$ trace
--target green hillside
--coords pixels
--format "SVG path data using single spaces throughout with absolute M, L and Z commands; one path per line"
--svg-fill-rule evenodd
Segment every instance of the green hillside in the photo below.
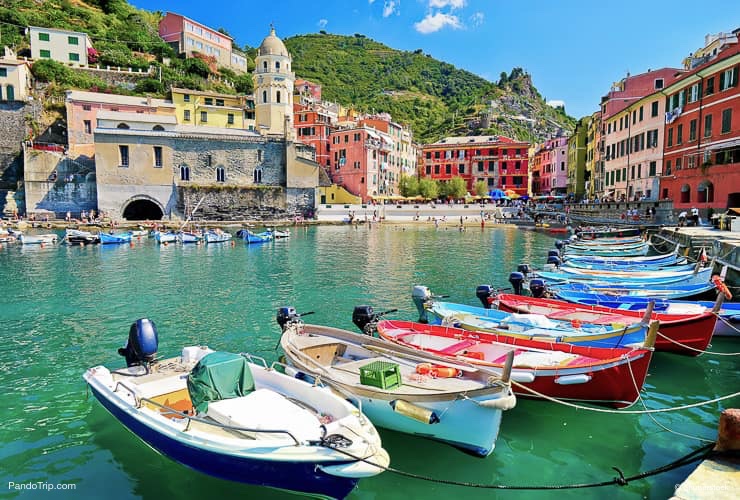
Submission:
M 296 36 L 283 40 L 293 57 L 295 76 L 321 84 L 324 98 L 361 111 L 390 113 L 396 121 L 410 125 L 418 142 L 430 142 L 449 135 L 500 134 L 528 141 L 540 140 L 561 130 L 572 131 L 575 121 L 560 110 L 547 106 L 531 82 L 531 77 L 517 67 L 494 83 L 425 54 L 420 49 L 410 52 L 393 49 L 359 34 L 344 36 L 322 33 Z M 50 92 L 59 92 L 67 88 L 76 88 L 164 96 L 171 86 L 231 93 L 252 91 L 251 75 L 236 75 L 228 69 L 209 66 L 207 59 L 180 59 L 158 36 L 157 29 L 162 13 L 137 9 L 123 0 L 13 0 L 12 7 L 6 2 L 0 3 L 1 41 L 21 55 L 30 55 L 29 44 L 24 32 L 26 26 L 52 27 L 88 33 L 96 50 L 95 61 L 103 65 L 145 68 L 154 65 L 163 77 L 142 79 L 134 88 L 111 88 L 97 78 L 48 60 L 34 66 L 34 74 L 39 80 L 51 82 Z M 223 77 L 235 83 L 233 88 L 213 80 L 213 76 Z M 247 54 L 253 58 L 256 50 L 246 47 Z M 215 27 L 224 31 L 233 27 Z

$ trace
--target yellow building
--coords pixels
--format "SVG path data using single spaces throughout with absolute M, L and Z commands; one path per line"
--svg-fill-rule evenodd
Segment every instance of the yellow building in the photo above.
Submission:
M 251 120 L 252 127 L 247 117 L 247 106 L 245 96 L 232 95 L 177 88 L 172 87 L 172 101 L 176 109 L 177 120 L 179 124 L 248 130 L 253 128 L 254 119 Z

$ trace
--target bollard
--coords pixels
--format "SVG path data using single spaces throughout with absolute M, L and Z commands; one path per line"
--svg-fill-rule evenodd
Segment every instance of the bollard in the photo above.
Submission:
M 721 413 L 719 422 L 718 437 L 717 443 L 715 447 L 715 451 L 740 451 L 740 409 L 726 409 Z

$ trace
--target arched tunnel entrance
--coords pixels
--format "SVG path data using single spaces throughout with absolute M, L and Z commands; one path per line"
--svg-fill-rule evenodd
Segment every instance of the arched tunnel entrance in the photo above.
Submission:
M 161 220 L 163 216 L 163 212 L 159 205 L 152 201 L 147 199 L 139 199 L 129 203 L 124 210 L 123 214 L 123 218 L 129 221 L 152 220 Z

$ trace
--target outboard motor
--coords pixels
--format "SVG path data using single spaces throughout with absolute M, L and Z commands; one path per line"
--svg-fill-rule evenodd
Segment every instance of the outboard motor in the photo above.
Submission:
M 558 250 L 552 249 L 548 251 L 547 257 L 554 256 L 560 257 L 560 253 Z
M 412 299 L 419 313 L 419 323 L 429 323 L 427 312 L 425 305 L 434 298 L 429 288 L 425 286 L 415 285 L 412 290 Z
M 522 263 L 517 266 L 517 271 L 522 273 L 525 277 L 528 275 L 531 270 L 530 266 L 526 263 Z
M 291 306 L 287 306 L 285 307 L 280 307 L 277 312 L 276 321 L 282 330 L 284 331 L 286 326 L 289 322 L 297 320 L 300 317 L 297 313 L 295 308 Z
M 556 240 L 555 243 L 555 245 L 557 249 L 561 249 L 565 246 L 565 242 L 561 240 Z
M 530 281 L 529 286 L 530 291 L 533 297 L 537 298 L 541 298 L 545 296 L 546 286 L 544 280 L 540 278 L 535 278 Z
M 352 318 L 352 322 L 364 333 L 366 333 L 365 328 L 369 323 L 373 322 L 376 318 L 374 311 L 372 306 L 366 305 L 359 306 L 355 306 L 353 311 Z
M 559 268 L 562 263 L 561 259 L 558 256 L 552 255 L 547 257 L 547 264 L 551 264 L 555 266 L 557 268 Z
M 525 277 L 521 272 L 512 272 L 509 277 L 509 281 L 514 289 L 514 293 L 518 295 L 522 295 L 522 290 L 523 284 Z
M 482 303 L 484 308 L 490 309 L 495 293 L 493 287 L 490 285 L 479 285 L 476 289 L 476 295 Z
M 118 353 L 126 358 L 127 367 L 150 364 L 155 361 L 158 348 L 158 334 L 155 324 L 149 319 L 144 318 L 138 320 L 131 325 L 128 340 L 126 346 L 118 349 Z

